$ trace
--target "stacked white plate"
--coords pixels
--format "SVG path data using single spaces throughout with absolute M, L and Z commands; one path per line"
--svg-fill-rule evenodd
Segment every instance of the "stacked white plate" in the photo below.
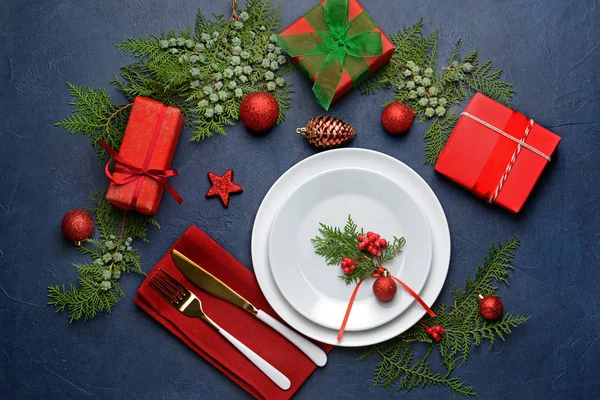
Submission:
M 338 149 L 317 154 L 302 161 L 290 168 L 272 187 L 263 200 L 256 217 L 252 237 L 252 254 L 254 270 L 263 293 L 275 311 L 291 326 L 302 334 L 322 342 L 342 346 L 363 346 L 381 342 L 399 335 L 419 321 L 425 312 L 412 296 L 400 288 L 392 301 L 385 303 L 378 301 L 373 294 L 372 287 L 374 279 L 368 279 L 360 287 L 342 340 L 338 342 L 337 337 L 354 285 L 347 285 L 339 277 L 342 273 L 340 266 L 326 265 L 325 259 L 315 253 L 311 239 L 319 235 L 319 223 L 342 228 L 350 214 L 358 226 L 378 233 L 389 241 L 395 236 L 405 238 L 406 243 L 396 258 L 385 265 L 393 274 L 414 289 L 427 304 L 432 305 L 442 289 L 448 270 L 450 255 L 450 237 L 447 222 L 442 208 L 434 193 L 423 179 L 405 164 L 382 153 L 361 149 Z

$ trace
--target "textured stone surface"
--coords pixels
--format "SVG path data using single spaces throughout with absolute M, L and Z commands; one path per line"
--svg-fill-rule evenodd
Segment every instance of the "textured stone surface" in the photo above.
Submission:
M 71 112 L 66 82 L 110 89 L 117 103 L 124 101 L 107 83 L 130 58 L 112 46 L 128 37 L 190 26 L 197 6 L 207 13 L 228 13 L 226 1 L 105 0 L 101 2 L 9 0 L 0 2 L 0 80 L 2 84 L 0 140 L 0 398 L 138 398 L 219 399 L 248 398 L 246 394 L 134 306 L 132 298 L 141 276 L 122 277 L 127 296 L 110 315 L 103 315 L 90 322 L 69 324 L 66 317 L 46 305 L 46 285 L 75 282 L 75 270 L 71 263 L 86 260 L 62 236 L 59 223 L 67 210 L 90 206 L 89 195 L 108 186 L 88 139 L 52 126 Z M 600 212 L 598 208 L 600 101 L 600 9 L 594 0 L 567 1 L 553 0 L 501 1 L 399 2 L 372 0 L 363 4 L 386 33 L 424 18 L 427 29 L 441 29 L 439 58 L 445 59 L 456 38 L 462 38 L 466 49 L 479 47 L 482 60 L 492 59 L 518 89 L 513 106 L 563 137 L 555 156 L 521 214 L 516 216 L 485 204 L 424 166 L 423 126 L 415 125 L 405 137 L 391 137 L 380 126 L 381 105 L 392 97 L 388 91 L 366 99 L 355 90 L 333 106 L 330 114 L 348 121 L 360 132 L 350 146 L 369 148 L 395 156 L 416 170 L 432 187 L 446 211 L 452 236 L 452 265 L 441 299 L 448 300 L 453 284 L 461 285 L 482 259 L 490 243 L 518 234 L 522 241 L 510 289 L 499 290 L 506 310 L 534 316 L 505 343 L 473 350 L 469 362 L 457 372 L 485 398 L 594 398 L 600 396 L 599 371 L 600 334 L 597 296 Z M 227 137 L 214 137 L 202 143 L 189 143 L 190 131 L 184 131 L 173 163 L 181 175 L 170 181 L 186 201 L 180 207 L 166 195 L 158 215 L 163 230 L 150 232 L 150 244 L 137 244 L 147 271 L 191 223 L 202 228 L 251 269 L 250 235 L 255 214 L 269 186 L 288 168 L 316 151 L 294 130 L 322 111 L 315 103 L 307 80 L 296 72 L 293 108 L 283 124 L 264 136 L 251 135 L 240 125 L 229 128 Z M 297 394 L 297 399 L 394 397 L 370 385 L 375 357 L 362 362 L 355 361 L 361 349 L 333 349 L 327 367 L 316 372 Z M 236 181 L 246 189 L 225 210 L 218 200 L 203 197 L 209 187 L 206 172 L 224 173 L 229 168 L 236 170 Z M 282 24 L 287 25 L 316 4 L 314 0 L 284 2 Z M 410 398 L 450 398 L 448 391 L 434 388 L 395 397 Z

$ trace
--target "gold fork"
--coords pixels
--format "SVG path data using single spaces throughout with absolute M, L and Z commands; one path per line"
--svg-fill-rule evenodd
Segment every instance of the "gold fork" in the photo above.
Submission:
M 203 311 L 201 301 L 192 293 L 180 283 L 163 270 L 159 269 L 155 275 L 150 280 L 149 285 L 170 304 L 189 317 L 197 317 L 202 319 L 215 329 L 243 354 L 278 386 L 285 391 L 290 388 L 291 384 L 290 380 L 278 370 L 217 324 Z

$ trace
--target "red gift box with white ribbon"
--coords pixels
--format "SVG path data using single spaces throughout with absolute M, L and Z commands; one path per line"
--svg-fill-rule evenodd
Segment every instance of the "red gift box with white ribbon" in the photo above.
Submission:
M 435 170 L 489 203 L 496 204 L 514 213 L 520 211 L 560 141 L 560 137 L 536 123 L 535 121 L 491 99 L 480 93 L 476 93 L 464 110 L 437 161 Z

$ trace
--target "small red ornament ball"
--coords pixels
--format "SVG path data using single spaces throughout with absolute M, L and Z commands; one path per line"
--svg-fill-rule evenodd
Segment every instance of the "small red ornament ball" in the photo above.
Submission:
M 380 301 L 385 302 L 390 301 L 394 298 L 397 291 L 397 286 L 395 281 L 389 276 L 384 275 L 377 278 L 373 285 L 373 291 L 375 295 Z
M 273 127 L 277 122 L 279 115 L 279 107 L 277 102 L 271 94 L 264 92 L 254 92 L 247 95 L 242 101 L 240 105 L 240 119 L 245 126 L 250 130 L 255 131 L 265 131 Z
M 500 318 L 503 312 L 503 304 L 501 300 L 496 296 L 491 295 L 487 296 L 479 295 L 480 302 L 479 303 L 479 311 L 482 317 L 487 320 L 492 321 L 496 320 Z
M 87 211 L 79 209 L 68 211 L 68 213 L 63 217 L 61 228 L 66 237 L 77 245 L 81 244 L 80 242 L 90 237 L 94 228 L 94 221 L 91 215 Z
M 398 135 L 407 132 L 413 123 L 413 119 L 415 114 L 413 110 L 404 103 L 394 102 L 385 107 L 381 115 L 381 122 L 385 130 L 394 135 Z

